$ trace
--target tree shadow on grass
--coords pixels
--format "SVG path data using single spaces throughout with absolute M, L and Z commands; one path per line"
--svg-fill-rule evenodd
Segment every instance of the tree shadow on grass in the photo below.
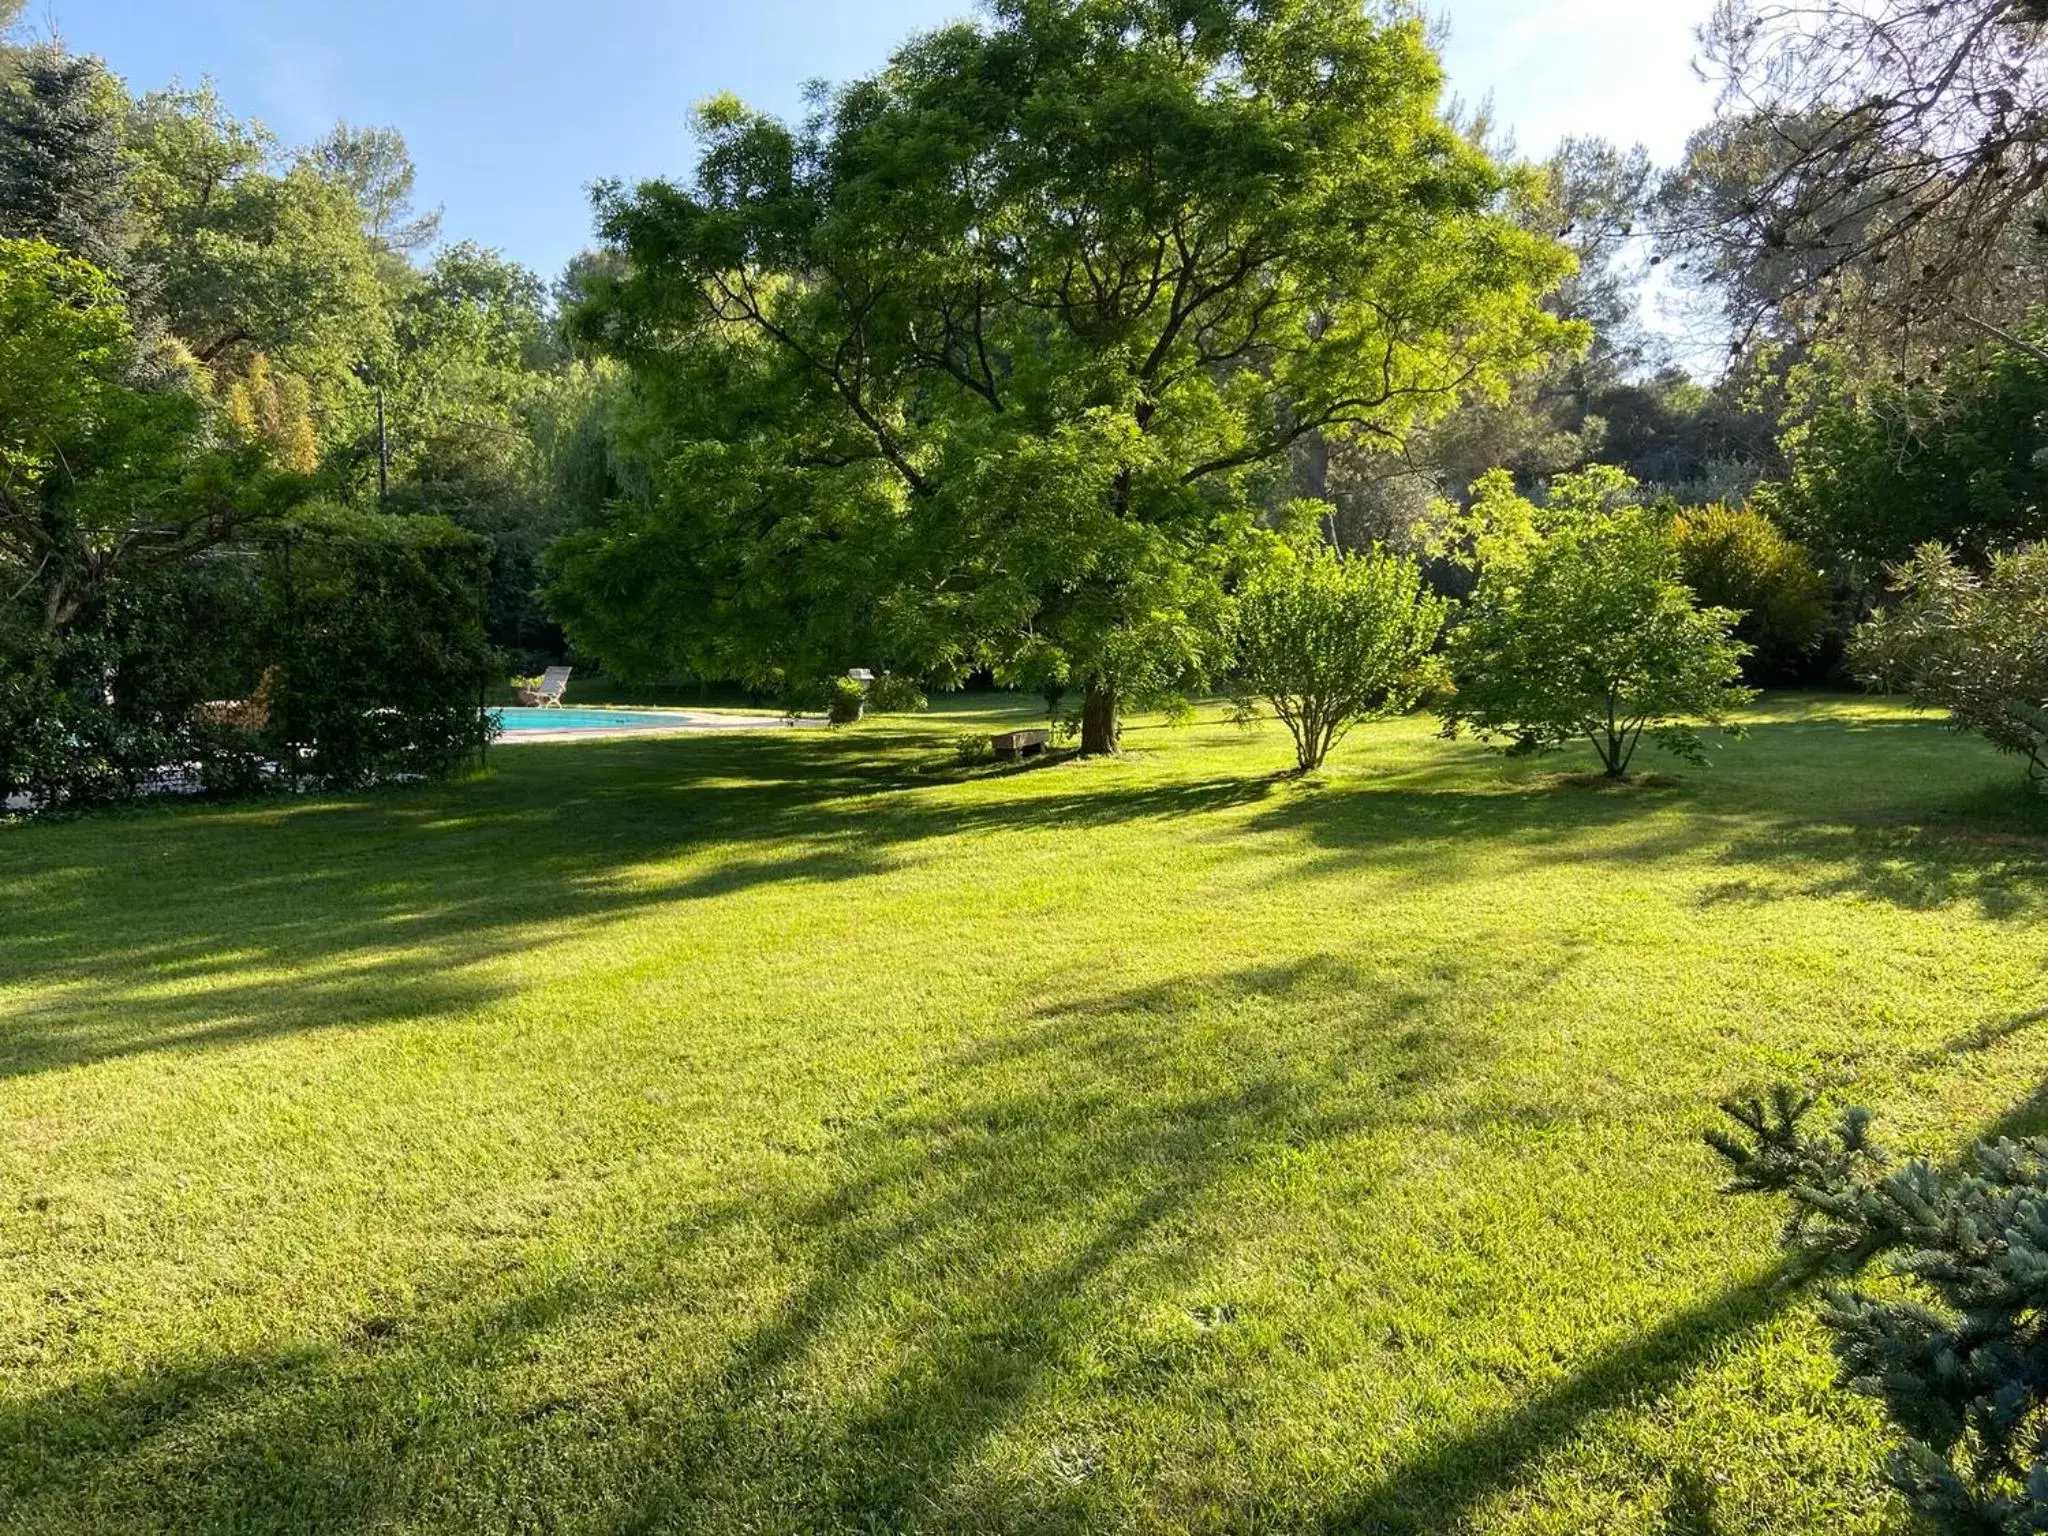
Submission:
M 1331 1533 L 1435 1533 L 1461 1529 L 1485 1500 L 1516 1485 L 1544 1458 L 1567 1447 L 1602 1415 L 1642 1408 L 1669 1394 L 1717 1354 L 1737 1348 L 1800 1296 L 1791 1267 L 1780 1263 L 1754 1279 L 1735 1284 L 1587 1363 L 1556 1387 L 1462 1435 L 1444 1441 L 1402 1465 L 1361 1496 L 1340 1501 L 1322 1525 Z
M 886 739 L 715 737 L 678 742 L 525 747 L 487 780 L 321 802 L 171 810 L 10 829 L 0 879 L 10 921 L 0 925 L 0 1021 L 0 1077 L 146 1052 L 228 1045 L 296 1031 L 448 1016 L 484 1006 L 520 984 L 494 963 L 527 952 L 543 974 L 552 949 L 639 910 L 728 896 L 764 886 L 844 883 L 900 867 L 925 840 L 987 829 L 1108 826 L 1143 818 L 1191 817 L 1259 792 L 1233 781 L 1139 786 L 1040 780 L 987 800 L 963 800 L 935 791 Z
M 1398 1467 L 1362 1496 L 1339 1502 L 1324 1522 L 1325 1531 L 1390 1536 L 1461 1529 L 1489 1498 L 1513 1488 L 1546 1458 L 1565 1449 L 1603 1414 L 1638 1409 L 1665 1396 L 1717 1356 L 1736 1349 L 1792 1306 L 1808 1302 L 1815 1280 L 1835 1273 L 1801 1256 L 1785 1256 L 1754 1278 L 1737 1282 L 1585 1364 L 1557 1386 L 1464 1434 L 1439 1443 Z M 1712 1532 L 1716 1526 L 1714 1489 L 1691 1468 L 1677 1469 L 1662 1528 L 1672 1532 Z M 2048 1083 L 1970 1138 L 1970 1142 L 2048 1134 Z M 1954 1053 L 1984 1048 L 1974 1036 L 1950 1043 Z M 2019 1028 L 2042 1017 L 2039 1012 L 2015 1021 Z M 1873 1463 L 1870 1476 L 1875 1486 L 1880 1470 Z
M 1280 799 L 1251 818 L 1253 832 L 1297 835 L 1317 852 L 1322 869 L 1333 871 L 1379 870 L 1420 883 L 1445 883 L 1478 876 L 1539 872 L 1558 865 L 1649 864 L 1678 856 L 1727 832 L 1714 817 L 1658 815 L 1688 803 L 1685 786 L 1616 793 L 1559 783 L 1553 776 L 1505 780 L 1475 789 L 1427 772 L 1358 780 Z
M 1097 1371 L 1096 1343 L 1168 1308 L 1181 1322 L 1147 1336 L 1143 1389 L 1178 1401 L 1229 1366 L 1227 1338 L 1202 1324 L 1230 1299 L 1215 1291 L 1213 1206 L 1272 1157 L 1354 1135 L 1400 1113 L 1415 1095 L 1486 1058 L 1486 1044 L 1426 1026 L 1422 995 L 1393 995 L 1360 1009 L 1315 1052 L 1274 1048 L 1255 1017 L 1232 1022 L 1231 1001 L 1289 1006 L 1350 989 L 1357 979 L 1341 962 L 1309 961 L 1192 981 L 1222 1036 L 1216 1058 L 1192 1060 L 1159 1030 L 1158 1008 L 1187 1002 L 1187 987 L 1148 988 L 1056 1006 L 935 1065 L 918 1086 L 835 1125 L 804 1177 L 644 1214 L 619 1248 L 581 1253 L 575 1275 L 528 1275 L 512 1265 L 439 1278 L 428 1300 L 394 1316 L 342 1318 L 302 1347 L 175 1361 L 0 1403 L 0 1496 L 23 1528 L 153 1525 L 191 1531 L 548 1525 L 639 1531 L 997 1529 L 1088 1530 L 1101 1524 L 1086 1427 L 1033 1423 L 1030 1455 L 990 1460 L 984 1453 L 1067 1375 Z M 1331 1082 L 1369 1072 L 1381 1091 L 1333 1100 Z
M 1704 905 L 1765 904 L 1788 895 L 1808 899 L 1856 898 L 1911 911 L 1935 911 L 1967 905 L 1994 922 L 2030 921 L 2048 906 L 2048 816 L 2042 816 L 2039 834 L 2026 830 L 2027 821 L 2005 805 L 1984 809 L 1982 797 L 1970 797 L 1954 807 L 1936 804 L 1913 816 L 1779 823 L 1733 841 L 1722 858 L 1726 864 L 1772 871 L 1763 883 L 1752 876 L 1711 886 L 1701 894 Z
M 1056 830 L 1066 835 L 1151 821 L 1185 825 L 1268 803 L 1280 789 L 1274 778 L 1127 779 L 1063 765 L 1017 774 L 977 793 L 954 793 L 922 772 L 925 739 L 762 736 L 521 748 L 490 778 L 411 792 L 225 808 L 185 807 L 11 830 L 0 881 L 13 920 L 0 928 L 0 972 L 16 995 L 0 1001 L 0 1077 L 146 1053 L 237 1045 L 286 1033 L 458 1016 L 517 990 L 521 974 L 498 963 L 526 953 L 543 974 L 556 947 L 641 910 L 727 897 L 770 886 L 842 884 L 904 867 L 928 841 L 952 836 Z M 1416 840 L 1437 836 L 1465 796 L 1431 792 L 1375 801 L 1374 857 L 1391 864 L 1434 859 Z
M 1319 959 L 1126 990 L 1049 1006 L 1013 1035 L 961 1053 L 953 1085 L 883 1110 L 855 1139 L 864 1172 L 777 1224 L 827 1235 L 829 1261 L 735 1349 L 701 1429 L 644 1488 L 625 1530 L 721 1530 L 749 1524 L 771 1509 L 785 1530 L 972 1529 L 1090 1530 L 1102 1522 L 1086 1484 L 1098 1469 L 1084 1426 L 1067 1425 L 1025 1465 L 987 1463 L 980 1453 L 1066 1372 L 1098 1371 L 1101 1336 L 1130 1327 L 1133 1298 L 1180 1298 L 1183 1326 L 1153 1348 L 1143 1372 L 1148 1391 L 1168 1393 L 1216 1367 L 1203 1327 L 1230 1310 L 1202 1276 L 1220 1239 L 1203 1227 L 1206 1203 L 1275 1154 L 1340 1140 L 1401 1115 L 1415 1095 L 1487 1058 L 1486 1044 L 1420 1024 L 1426 1001 L 1418 992 L 1387 996 L 1327 1037 L 1312 1060 L 1269 1049 L 1250 1023 L 1229 1030 L 1213 1071 L 1192 1071 L 1159 1017 L 1250 1000 L 1303 1002 L 1353 991 L 1358 977 L 1344 962 Z M 854 1405 L 796 1434 L 801 1456 L 786 1453 L 790 1404 L 816 1382 L 818 1358 L 842 1355 L 847 1318 L 872 1320 L 853 1352 L 860 1365 Z M 930 1309 L 910 1336 L 876 1314 L 875 1299 L 902 1287 L 925 1291 Z M 1383 1086 L 1368 1108 L 1330 1103 L 1330 1086 L 1367 1071 Z
M 1561 866 L 1650 866 L 1704 855 L 1741 876 L 1707 883 L 1699 898 L 1704 906 L 1765 905 L 1787 898 L 1858 898 L 1919 912 L 1966 905 L 1997 921 L 2028 921 L 2048 907 L 2048 801 L 2003 775 L 1965 791 L 1929 794 L 1923 781 L 1844 785 L 1841 796 L 1780 794 L 1776 784 L 1706 771 L 1618 791 L 1540 767 L 1496 767 L 1490 785 L 1434 770 L 1385 774 L 1276 800 L 1251 821 L 1255 830 L 1298 834 L 1321 854 L 1328 868 L 1399 870 L 1420 883 L 1543 871 Z M 1779 757 L 1801 750 L 1783 742 L 1845 733 L 1853 728 L 1829 722 L 1756 727 Z M 1916 745 L 1957 749 L 1950 737 L 1925 722 L 1899 722 L 1859 729 L 1908 732 Z
M 1193 830 L 1211 822 L 1237 840 L 1291 833 L 1331 870 L 1371 872 L 1419 885 L 1588 864 L 1649 866 L 1714 848 L 1730 863 L 1784 871 L 1767 889 L 1739 881 L 1705 893 L 1710 902 L 1774 900 L 1780 894 L 1860 894 L 1914 907 L 1975 900 L 1990 916 L 2029 917 L 2048 888 L 2048 802 L 2037 816 L 1985 791 L 1930 812 L 1899 790 L 1878 814 L 1922 819 L 1858 824 L 1823 808 L 1801 818 L 1777 806 L 1770 788 L 1702 781 L 1620 795 L 1487 776 L 1469 751 L 1441 765 L 1300 790 L 1270 778 L 1199 776 L 1166 778 L 1064 763 L 974 785 L 933 779 L 929 736 L 875 732 L 851 736 L 752 736 L 526 747 L 503 756 L 494 777 L 427 790 L 314 802 L 148 812 L 0 832 L 0 988 L 0 1077 L 152 1051 L 230 1045 L 288 1032 L 457 1016 L 517 990 L 522 973 L 500 962 L 529 953 L 542 973 L 554 948 L 638 911 L 784 886 L 840 884 L 906 867 L 930 841 L 958 835 L 1090 831 L 1154 820 Z M 1276 879 L 1315 874 L 1297 859 Z

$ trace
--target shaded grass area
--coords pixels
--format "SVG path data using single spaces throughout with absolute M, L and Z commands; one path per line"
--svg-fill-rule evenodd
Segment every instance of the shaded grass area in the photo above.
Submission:
M 1405 721 L 1361 733 L 1315 781 L 1292 782 L 1278 732 L 1141 727 L 1127 761 L 965 771 L 950 762 L 952 736 L 1006 717 L 972 702 L 847 733 L 526 746 L 495 752 L 489 777 L 426 791 L 316 802 L 157 810 L 0 833 L 0 1529 L 569 1529 L 603 1531 L 1872 1531 L 1898 1525 L 1873 1472 L 1885 1441 L 1863 1405 L 1840 1398 L 1803 1297 L 1774 1266 L 1774 1212 L 1720 1200 L 1698 1134 L 1727 1090 L 1794 1075 L 1882 1109 L 1890 1135 L 1943 1156 L 1983 1129 L 2048 1130 L 2048 810 L 2007 763 L 1917 717 L 1861 701 L 1782 699 L 1714 768 L 1615 791 L 1573 782 L 1573 760 L 1510 764 Z

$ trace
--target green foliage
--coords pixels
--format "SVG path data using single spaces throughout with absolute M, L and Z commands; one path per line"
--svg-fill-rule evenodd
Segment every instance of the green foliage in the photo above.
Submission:
M 351 787 L 397 776 L 442 777 L 477 757 L 491 737 L 481 705 L 483 688 L 497 673 L 497 658 L 483 631 L 489 549 L 482 540 L 438 518 L 385 516 L 315 506 L 297 518 L 270 552 L 278 651 L 283 661 L 275 731 L 290 753 L 291 768 L 326 786 Z
M 270 444 L 241 439 L 188 388 L 136 385 L 136 347 L 117 293 L 105 275 L 43 243 L 0 241 L 0 592 L 0 652 L 8 678 L 0 706 L 0 786 L 51 805 L 125 798 L 163 770 L 195 764 L 211 788 L 250 787 L 256 748 L 212 729 L 200 706 L 247 693 L 266 664 L 283 668 L 271 748 L 292 769 L 310 746 L 309 772 L 325 782 L 356 783 L 391 773 L 442 772 L 480 745 L 476 690 L 492 659 L 481 634 L 485 545 L 436 518 L 383 519 L 332 511 L 286 521 L 306 495 L 303 479 L 273 469 Z M 254 573 L 262 549 L 273 551 L 268 598 Z
M 1284 723 L 1293 738 L 1300 772 L 1319 769 L 1330 750 L 1358 723 L 1411 709 L 1428 684 L 1427 661 L 1443 629 L 1449 602 L 1425 592 L 1419 565 L 1377 549 L 1347 557 L 1323 547 L 1308 556 L 1269 568 L 1253 577 L 1238 597 L 1232 626 L 1236 647 L 1235 689 L 1246 706 L 1263 700 Z
M 1930 543 L 1894 573 L 1896 605 L 1875 615 L 1852 639 L 1851 664 L 1873 686 L 1903 689 L 1924 705 L 1948 710 L 1955 728 L 1980 733 L 2002 750 L 2024 756 L 2034 777 L 2048 783 L 2048 542 L 1995 556 L 1983 575 L 1968 569 L 1948 548 Z
M 1667 523 L 1634 504 L 1635 484 L 1619 470 L 1600 467 L 1554 481 L 1549 502 L 1540 508 L 1517 494 L 1504 471 L 1489 476 L 1476 487 L 1473 509 L 1461 526 L 1481 575 L 1468 609 L 1451 634 L 1450 657 L 1457 691 L 1443 708 L 1448 731 L 1471 729 L 1488 739 L 1507 737 L 1522 749 L 1551 749 L 1582 737 L 1592 742 L 1609 777 L 1625 777 L 1645 733 L 1686 762 L 1706 762 L 1697 723 L 1726 726 L 1730 713 L 1754 696 L 1738 685 L 1746 648 L 1732 636 L 1739 615 L 1724 609 L 1702 609 L 1683 579 L 1678 545 Z
M 1704 606 L 1735 611 L 1743 616 L 1735 632 L 1763 668 L 1776 675 L 1796 674 L 1807 664 L 1835 621 L 1829 584 L 1804 548 L 1788 538 L 1768 516 L 1757 510 L 1715 504 L 1679 513 L 1673 522 L 1684 580 Z
M 128 110 L 130 181 L 139 221 L 138 255 L 153 274 L 152 313 L 224 395 L 259 357 L 309 390 L 320 459 L 331 476 L 345 481 L 375 454 L 373 381 L 391 365 L 397 305 L 416 277 L 367 227 L 373 216 L 359 204 L 353 184 L 312 155 L 289 162 L 266 127 L 233 116 L 210 87 L 145 94 Z
M 1001 4 L 988 21 L 914 39 L 881 74 L 838 90 L 798 129 L 720 99 L 701 113 L 705 147 L 696 184 L 608 191 L 604 224 L 618 261 L 587 276 L 581 336 L 633 365 L 636 395 L 628 438 L 651 483 L 558 551 L 551 603 L 581 647 L 626 673 L 734 676 L 766 685 L 867 661 L 948 686 L 981 669 L 1035 690 L 1062 683 L 1086 694 L 1084 750 L 1112 749 L 1120 700 L 1163 696 L 1217 666 L 1230 584 L 1274 552 L 1261 512 L 1283 460 L 1310 437 L 1398 439 L 1466 394 L 1490 392 L 1584 334 L 1538 306 L 1568 258 L 1500 213 L 1507 177 L 1441 118 L 1441 74 L 1417 24 L 1378 22 L 1350 0 L 1086 1 L 1075 5 Z
M 841 726 L 857 723 L 864 717 L 868 704 L 867 687 L 849 677 L 839 677 L 831 680 L 826 689 L 827 718 L 832 725 Z
M 53 45 L 0 49 L 0 650 L 8 671 L 0 725 L 0 780 L 51 804 L 117 798 L 164 774 L 191 771 L 218 792 L 254 788 L 272 761 L 309 770 L 330 783 L 444 769 L 475 748 L 474 687 L 485 658 L 473 561 L 492 561 L 489 628 L 534 655 L 562 644 L 533 602 L 541 549 L 587 501 L 554 494 L 582 476 L 611 405 L 596 368 L 567 368 L 539 281 L 491 253 L 460 245 L 419 273 L 399 253 L 429 232 L 409 209 L 413 168 L 393 131 L 341 129 L 294 158 L 259 124 L 234 117 L 209 86 L 133 99 L 104 68 Z M 206 705 L 246 697 L 265 665 L 283 668 L 278 735 L 221 726 Z M 415 526 L 332 527 L 337 511 L 285 528 L 315 488 L 418 517 Z M 280 540 L 298 545 L 296 629 L 285 623 Z M 323 672 L 353 675 L 355 695 L 307 679 Z M 390 444 L 390 490 L 378 473 L 381 438 Z M 490 537 L 463 540 L 436 512 Z
M 360 233 L 358 211 L 347 194 L 304 169 L 280 176 L 250 170 L 203 194 L 180 182 L 178 198 L 151 205 L 152 230 L 141 246 L 158 278 L 164 315 L 172 330 L 209 369 L 232 369 L 258 352 L 312 384 L 325 449 L 342 444 L 364 409 L 363 387 L 354 370 L 389 344 L 389 312 L 373 249 Z
M 543 552 L 587 504 L 564 492 L 561 455 L 581 449 L 576 436 L 591 425 L 602 452 L 601 414 L 608 400 L 587 367 L 562 365 L 539 279 L 498 254 L 464 242 L 444 250 L 410 282 L 393 307 L 393 349 L 379 373 L 386 403 L 392 480 L 388 509 L 437 513 L 490 540 L 492 551 L 490 631 L 495 644 L 530 657 L 560 654 L 561 640 L 536 601 Z M 364 500 L 376 491 L 375 456 L 358 459 L 345 482 Z
M 1792 1204 L 1784 1243 L 1806 1266 L 1848 1274 L 1879 1260 L 1907 1289 L 1877 1296 L 1838 1285 L 1827 1290 L 1821 1316 L 1833 1334 L 1844 1387 L 1878 1401 L 1908 1442 L 1888 1462 L 1889 1479 L 1934 1529 L 1948 1536 L 2021 1536 L 2048 1528 L 2048 1448 L 2040 1433 L 2048 1412 L 2048 1175 L 2048 1139 L 1980 1143 L 1959 1168 L 1943 1169 L 1918 1159 L 1898 1165 L 1869 1139 L 1870 1114 L 1852 1110 L 1835 1130 L 1814 1135 L 1805 1128 L 1814 1101 L 1781 1087 L 1768 1103 L 1746 1099 L 1724 1105 L 1737 1130 L 1710 1134 L 1709 1141 L 1734 1172 L 1728 1192 L 1781 1194 Z
M 80 620 L 127 572 L 166 570 L 287 509 L 303 492 L 299 479 L 274 471 L 261 445 L 223 438 L 189 389 L 136 385 L 137 350 L 118 292 L 105 274 L 40 242 L 0 241 L 0 580 L 8 608 L 28 613 L 21 621 L 53 634 Z
M 343 500 L 448 517 L 492 541 L 492 638 L 534 659 L 559 656 L 563 640 L 537 607 L 541 552 L 581 511 L 610 493 L 559 484 L 563 446 L 587 453 L 585 423 L 599 417 L 586 368 L 567 368 L 539 279 L 493 252 L 458 243 L 418 271 L 402 255 L 428 239 L 434 220 L 410 209 L 414 171 L 402 137 L 392 130 L 339 127 L 299 155 L 286 155 L 266 128 L 232 115 L 210 87 L 151 93 L 128 109 L 129 171 L 143 254 L 154 274 L 150 318 L 178 340 L 215 397 L 246 424 L 258 422 L 280 460 L 311 469 Z
M 250 561 L 231 559 L 133 573 L 102 591 L 74 622 L 49 630 L 32 607 L 15 603 L 0 609 L 0 798 L 19 793 L 39 807 L 82 807 L 122 800 L 164 778 L 195 774 L 203 787 L 215 792 L 246 791 L 262 757 L 247 734 L 220 730 L 206 716 L 206 702 L 248 693 L 260 664 L 254 647 L 265 613 L 260 583 Z
M 0 238 L 43 240 L 111 274 L 130 275 L 135 220 L 128 189 L 122 138 L 124 102 L 118 85 L 96 60 L 77 58 L 49 45 L 20 50 L 11 69 L 0 69 Z
M 883 674 L 875 680 L 868 691 L 868 707 L 876 713 L 893 714 L 918 713 L 929 707 L 929 701 L 925 693 L 910 679 L 897 674 Z
M 2016 541 L 2048 537 L 2048 364 L 2020 348 L 1994 347 L 1953 357 L 1940 374 L 1890 382 L 1851 384 L 1818 369 L 1806 420 L 1786 435 L 1792 471 L 1767 508 L 1808 545 L 1862 575 L 1907 558 L 1920 546 L 1933 540 L 1955 546 L 1975 560 Z
M 211 791 L 244 793 L 262 783 L 266 760 L 330 783 L 358 783 L 395 773 L 443 773 L 482 744 L 477 689 L 493 658 L 481 635 L 485 546 L 436 518 L 378 519 L 332 511 L 285 521 L 303 491 L 299 480 L 270 472 L 258 447 L 213 445 L 201 402 L 185 392 L 126 383 L 132 353 L 125 320 L 103 276 L 46 246 L 0 241 L 0 574 L 9 598 L 0 608 L 0 794 L 22 792 L 41 805 L 82 805 L 129 797 L 167 771 L 193 770 Z M 271 718 L 259 735 L 220 728 L 205 706 L 249 694 L 269 666 L 282 672 Z
M 358 127 L 340 123 L 304 153 L 303 161 L 323 177 L 346 190 L 362 213 L 365 232 L 393 252 L 412 252 L 431 244 L 440 233 L 440 211 L 416 212 L 413 202 L 417 173 L 403 135 L 391 127 Z

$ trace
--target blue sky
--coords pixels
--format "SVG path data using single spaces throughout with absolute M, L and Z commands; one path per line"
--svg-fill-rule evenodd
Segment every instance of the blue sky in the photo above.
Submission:
M 969 13 L 973 0 L 417 0 L 30 0 L 30 21 L 57 29 L 72 49 L 101 55 L 138 90 L 211 75 L 233 111 L 266 119 L 289 143 L 313 138 L 338 119 L 400 127 L 419 162 L 422 203 L 445 206 L 448 236 L 482 240 L 551 275 L 591 238 L 587 187 L 594 179 L 683 173 L 691 159 L 686 113 L 693 102 L 728 88 L 770 110 L 794 112 L 804 80 L 846 78 L 872 69 L 905 34 Z M 1572 131 L 1643 143 L 1669 160 L 1712 103 L 1691 72 L 1692 34 L 1711 0 L 1434 0 L 1451 27 L 1446 59 L 1454 90 L 1471 100 L 1490 95 L 1527 152 L 1541 152 Z

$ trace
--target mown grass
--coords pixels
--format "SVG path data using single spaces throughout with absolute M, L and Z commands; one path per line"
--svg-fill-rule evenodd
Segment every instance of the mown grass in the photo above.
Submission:
M 486 778 L 415 793 L 122 815 L 0 830 L 0 1529 L 87 1530 L 1879 1532 L 1902 1518 L 1877 1485 L 1882 1426 L 1839 1393 L 1805 1294 L 1779 1283 L 1772 1208 L 1723 1200 L 1698 1136 L 1729 1089 L 1794 1076 L 1880 1108 L 1888 1135 L 1941 1156 L 1988 1128 L 2048 1128 L 2048 807 L 1991 753 L 1875 702 L 1776 701 L 1711 772 L 1610 792 L 1397 722 L 1359 735 L 1316 782 L 1283 780 L 1284 739 L 1215 725 L 1137 729 L 1127 761 L 965 771 L 949 760 L 972 709 L 837 733 L 501 748 Z

